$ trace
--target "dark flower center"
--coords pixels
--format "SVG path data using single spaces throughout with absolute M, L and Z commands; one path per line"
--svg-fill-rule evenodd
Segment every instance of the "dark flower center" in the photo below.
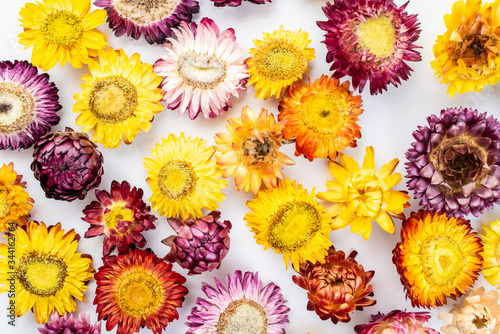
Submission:
M 329 268 L 325 268 L 325 273 L 323 279 L 325 283 L 334 288 L 339 289 L 346 292 L 346 293 L 350 293 L 355 290 L 356 282 L 356 274 L 352 270 L 336 265 Z
M 458 141 L 443 149 L 437 156 L 437 166 L 445 181 L 454 188 L 459 187 L 468 183 L 475 181 L 482 172 L 484 161 L 483 153 L 476 147 L 466 142 Z
M 277 156 L 275 140 L 267 135 L 262 135 L 261 140 L 255 136 L 248 139 L 242 144 L 242 152 L 245 158 L 247 165 L 252 166 L 261 163 L 265 164 L 272 163 Z
M 473 318 L 472 322 L 476 327 L 477 329 L 481 329 L 486 327 L 488 323 L 488 320 L 482 314 L 480 318 L 478 315 L 475 315 L 474 320 Z
M 487 62 L 487 50 L 485 47 L 488 42 L 493 39 L 488 36 L 477 34 L 472 34 L 466 36 L 463 41 L 456 44 L 455 55 L 456 59 L 471 58 L 479 59 L 483 60 Z
M 12 109 L 12 104 L 8 103 L 0 103 L 0 113 L 6 113 Z

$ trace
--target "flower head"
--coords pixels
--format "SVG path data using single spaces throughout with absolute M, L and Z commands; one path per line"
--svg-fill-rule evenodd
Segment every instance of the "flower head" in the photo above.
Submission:
M 439 35 L 433 49 L 435 60 L 431 64 L 438 78 L 442 78 L 441 82 L 449 85 L 447 92 L 452 98 L 455 94 L 473 91 L 478 92 L 485 86 L 489 84 L 495 84 L 500 81 L 500 35 L 498 31 L 500 24 L 497 13 L 500 8 L 500 1 L 482 4 L 482 0 L 459 0 L 453 5 L 451 14 L 445 14 L 444 19 L 447 30 L 443 35 Z
M 218 7 L 228 6 L 235 7 L 240 6 L 243 0 L 210 0 L 213 1 L 215 6 Z M 256 4 L 264 4 L 267 2 L 271 2 L 271 0 L 244 0 Z
M 31 165 L 35 178 L 40 181 L 41 186 L 44 191 L 47 198 L 53 198 L 59 200 L 72 201 L 76 199 L 84 199 L 90 190 L 99 186 L 103 172 L 103 157 L 95 144 L 90 140 L 86 134 L 76 132 L 70 128 L 66 128 L 64 132 L 56 131 L 50 132 L 40 138 L 35 144 L 33 154 L 34 160 Z
M 90 323 L 90 317 L 80 314 L 76 320 L 72 314 L 61 316 L 54 314 L 52 314 L 49 320 L 43 327 L 39 327 L 38 330 L 41 334 L 68 334 L 72 333 L 79 334 L 101 334 L 101 323 L 97 322 L 93 324 Z
M 208 299 L 197 298 L 196 305 L 191 311 L 186 324 L 189 328 L 186 334 L 202 334 L 235 333 L 245 334 L 250 333 L 266 333 L 285 334 L 284 328 L 289 319 L 287 314 L 290 310 L 286 305 L 279 287 L 272 282 L 263 287 L 257 273 L 247 272 L 243 275 L 238 269 L 232 277 L 228 274 L 226 278 L 226 287 L 215 277 L 216 286 L 214 287 L 204 282 L 201 290 L 207 295 Z
M 420 32 L 417 15 L 408 15 L 405 11 L 407 3 L 399 7 L 391 0 L 337 0 L 332 3 L 327 2 L 323 10 L 328 20 L 316 22 L 320 28 L 326 31 L 324 42 L 327 48 L 326 62 L 332 62 L 333 77 L 341 78 L 347 75 L 351 76 L 354 89 L 358 89 L 362 92 L 367 82 L 370 81 L 370 92 L 373 96 L 387 90 L 387 84 L 399 85 L 401 81 L 409 79 L 411 69 L 405 61 L 421 61 L 421 56 L 414 43 L 418 40 Z
M 97 286 L 94 301 L 99 320 L 106 319 L 106 330 L 110 331 L 118 325 L 117 334 L 128 334 L 140 331 L 141 327 L 146 327 L 154 333 L 161 333 L 174 319 L 178 319 L 179 315 L 176 309 L 182 307 L 184 296 L 189 292 L 183 284 L 187 281 L 184 277 L 172 270 L 172 264 L 167 263 L 147 250 L 136 249 L 124 255 L 104 257 L 103 264 L 95 275 Z
M 271 34 L 264 32 L 262 41 L 258 40 L 254 40 L 255 48 L 250 49 L 251 56 L 246 60 L 249 67 L 249 72 L 250 76 L 249 84 L 255 84 L 255 98 L 266 99 L 272 96 L 278 98 L 284 94 L 286 88 L 296 81 L 302 78 L 303 73 L 307 73 L 309 70 L 307 62 L 315 58 L 315 53 L 314 49 L 308 47 L 310 43 L 307 32 L 301 30 L 297 31 L 293 31 L 285 30 L 282 25 L 280 29 L 275 31 Z
M 485 231 L 485 235 L 480 235 L 481 237 L 484 248 L 484 251 L 479 254 L 483 257 L 483 270 L 484 278 L 492 285 L 500 285 L 500 251 L 499 253 L 500 245 L 500 221 L 497 220 L 490 222 L 489 227 L 482 225 Z
M 332 218 L 316 200 L 314 190 L 310 194 L 299 184 L 288 179 L 279 181 L 277 187 L 260 191 L 252 201 L 247 202 L 247 206 L 252 210 L 243 217 L 247 226 L 251 227 L 251 231 L 255 233 L 256 243 L 263 245 L 265 250 L 271 247 L 277 254 L 282 254 L 287 268 L 291 260 L 294 268 L 298 270 L 301 262 L 307 261 L 324 263 L 329 248 L 332 244 L 329 238 L 330 226 Z
M 107 39 L 106 35 L 95 29 L 105 21 L 106 11 L 102 10 L 97 10 L 90 12 L 91 6 L 90 0 L 68 0 L 63 2 L 55 0 L 43 0 L 34 4 L 29 2 L 20 11 L 21 21 L 24 31 L 18 35 L 20 44 L 29 47 L 33 46 L 31 63 L 45 71 L 49 70 L 59 62 L 63 67 L 67 60 L 74 68 L 81 68 L 83 63 L 87 63 L 91 58 L 97 55 L 97 51 L 105 48 Z
M 354 96 L 349 89 L 349 82 L 344 82 L 340 84 L 338 80 L 323 75 L 312 84 L 309 78 L 309 84 L 302 82 L 289 86 L 287 94 L 280 103 L 278 120 L 287 120 L 282 131 L 284 139 L 288 140 L 295 139 L 296 150 L 295 155 L 302 155 L 311 161 L 315 158 L 328 158 L 335 160 L 338 152 L 347 147 L 357 147 L 356 138 L 361 138 L 360 127 L 357 123 L 359 114 L 363 113 L 361 96 Z
M 150 199 L 154 211 L 159 210 L 159 214 L 171 218 L 187 219 L 191 217 L 196 219 L 203 216 L 202 209 L 213 210 L 219 207 L 217 203 L 226 198 L 221 189 L 227 186 L 227 181 L 220 179 L 222 173 L 216 166 L 216 162 L 212 158 L 214 151 L 212 147 L 206 147 L 206 141 L 198 138 L 191 139 L 191 137 L 186 138 L 182 132 L 179 138 L 171 134 L 162 140 L 162 144 L 156 144 L 155 148 L 150 150 L 153 158 L 145 158 L 143 165 L 148 173 L 147 181 L 151 187 L 153 194 Z
M 440 311 L 437 316 L 443 321 L 449 324 L 445 326 L 441 327 L 441 331 L 446 334 L 453 334 L 457 333 L 464 334 L 481 334 L 498 333 L 500 330 L 500 305 L 498 304 L 499 294 L 496 290 L 485 292 L 485 287 L 480 287 L 473 291 L 469 292 L 461 305 L 455 304 L 449 313 Z
M 392 217 L 404 219 L 403 209 L 409 206 L 409 196 L 404 192 L 391 189 L 401 181 L 401 174 L 393 173 L 398 163 L 398 158 L 394 159 L 382 166 L 379 170 L 375 172 L 374 153 L 373 147 L 369 146 L 366 150 L 366 154 L 361 169 L 355 160 L 350 157 L 340 153 L 340 163 L 330 161 L 330 172 L 336 181 L 328 181 L 326 185 L 330 191 L 318 193 L 318 198 L 337 203 L 327 210 L 335 219 L 332 226 L 336 230 L 351 224 L 351 231 L 362 235 L 364 240 L 369 239 L 373 219 L 386 231 L 394 235 L 395 230 Z
M 0 243 L 0 294 L 9 291 L 11 275 L 15 271 L 15 315 L 19 317 L 32 309 L 37 323 L 46 323 L 49 319 L 49 315 L 55 311 L 60 315 L 75 311 L 77 307 L 75 299 L 85 302 L 84 293 L 87 289 L 86 284 L 94 275 L 94 270 L 91 266 L 92 259 L 89 255 L 76 252 L 80 236 L 73 230 L 66 232 L 61 228 L 61 223 L 48 227 L 42 222 L 31 221 L 25 226 L 18 226 L 14 233 L 16 242 L 15 253 L 15 267 L 12 271 L 12 251 L 7 243 Z M 4 236 L 9 239 L 10 234 Z
M 206 271 L 211 271 L 220 267 L 221 262 L 228 253 L 230 243 L 229 232 L 232 226 L 230 221 L 226 220 L 222 222 L 219 221 L 221 215 L 219 211 L 212 211 L 208 215 L 195 220 L 189 219 L 183 222 L 177 219 L 169 218 L 168 223 L 177 234 L 177 236 L 170 236 L 161 242 L 172 248 L 165 257 L 166 261 L 178 263 L 183 269 L 189 269 L 188 275 L 200 274 Z
M 309 300 L 307 306 L 307 310 L 314 310 L 319 317 L 323 320 L 331 319 L 333 323 L 350 321 L 350 314 L 356 310 L 362 310 L 364 307 L 374 305 L 376 301 L 367 297 L 373 296 L 373 286 L 369 283 L 373 277 L 374 271 L 365 271 L 362 265 L 359 265 L 355 259 L 357 252 L 353 251 L 346 257 L 344 251 L 336 251 L 332 245 L 323 263 L 318 262 L 314 263 L 308 261 L 300 266 L 299 276 L 293 276 L 293 282 L 308 292 L 307 296 Z
M 117 37 L 124 35 L 131 37 L 137 40 L 143 35 L 149 44 L 160 44 L 164 43 L 167 37 L 171 36 L 171 29 L 179 25 L 180 22 L 185 21 L 190 22 L 193 14 L 199 13 L 199 3 L 195 0 L 166 0 L 160 1 L 126 0 L 96 0 L 94 4 L 98 7 L 104 8 L 108 14 L 106 21 L 109 23 L 109 27 L 114 31 Z
M 110 192 L 103 190 L 95 190 L 97 201 L 92 202 L 84 208 L 83 212 L 85 215 L 82 219 L 91 225 L 85 235 L 86 238 L 94 237 L 100 235 L 105 234 L 103 249 L 103 256 L 109 256 L 115 248 L 118 248 L 118 253 L 123 254 L 132 249 L 134 245 L 140 248 L 145 247 L 146 241 L 141 232 L 156 228 L 154 222 L 157 218 L 153 215 L 149 214 L 151 208 L 142 200 L 143 194 L 143 190 L 135 187 L 131 188 L 130 184 L 126 181 L 119 183 L 114 180 L 111 184 L 111 188 Z
M 412 212 L 410 217 L 403 222 L 401 233 L 401 242 L 398 243 L 393 251 L 393 261 L 401 278 L 401 282 L 406 292 L 406 297 L 411 299 L 412 306 L 431 308 L 437 306 L 446 305 L 446 296 L 455 299 L 463 295 L 473 285 L 479 274 L 482 264 L 482 257 L 478 254 L 484 249 L 476 233 L 472 229 L 468 220 L 448 217 L 444 214 L 421 210 L 417 212 Z
M 60 117 L 55 113 L 62 108 L 58 101 L 58 90 L 53 82 L 49 82 L 49 74 L 38 74 L 38 69 L 26 61 L 16 61 L 12 62 L 8 61 L 0 61 L 0 150 L 9 149 L 14 150 L 31 147 L 36 140 L 50 130 L 52 126 L 58 124 Z
M 220 32 L 218 27 L 211 19 L 203 18 L 198 25 L 182 21 L 178 29 L 174 29 L 175 39 L 170 37 L 165 45 L 166 51 L 154 65 L 154 71 L 163 77 L 162 89 L 168 108 L 174 110 L 179 107 L 181 114 L 187 109 L 192 120 L 201 112 L 205 118 L 215 117 L 232 107 L 231 96 L 238 97 L 238 93 L 245 90 L 248 77 L 247 66 L 242 59 L 243 51 L 235 42 L 234 29 L 228 29 Z
M 135 53 L 129 58 L 122 49 L 116 50 L 110 48 L 99 52 L 99 60 L 92 59 L 89 63 L 90 76 L 85 74 L 82 78 L 85 82 L 81 84 L 82 94 L 74 94 L 75 103 L 72 111 L 79 114 L 76 120 L 76 125 L 84 127 L 82 131 L 87 132 L 92 131 L 92 140 L 99 143 L 108 148 L 116 148 L 123 142 L 127 144 L 131 144 L 136 135 L 142 131 L 148 131 L 151 127 L 151 123 L 155 114 L 161 112 L 164 108 L 161 104 L 162 95 L 159 86 L 161 78 L 154 73 L 152 65 L 141 62 L 139 54 Z
M 371 320 L 370 324 L 358 325 L 354 327 L 356 334 L 382 334 L 386 333 L 403 334 L 440 334 L 437 330 L 424 326 L 424 323 L 428 321 L 431 318 L 428 312 L 409 312 L 397 310 L 394 310 L 384 315 L 380 313 L 371 316 Z
M 479 114 L 477 110 L 459 107 L 442 110 L 440 117 L 433 115 L 427 118 L 428 126 L 419 128 L 412 134 L 416 140 L 406 154 L 408 160 L 406 164 L 408 183 L 408 188 L 415 191 L 415 198 L 421 198 L 420 205 L 429 210 L 436 211 L 443 211 L 456 217 L 462 217 L 470 213 L 477 216 L 485 210 L 492 208 L 494 203 L 500 203 L 500 153 L 498 149 L 500 145 L 500 123 L 491 116 L 487 117 L 486 113 Z
M 285 121 L 276 122 L 273 114 L 268 115 L 267 110 L 262 108 L 260 113 L 257 117 L 253 110 L 248 106 L 242 109 L 241 115 L 238 119 L 228 118 L 226 127 L 229 133 L 217 133 L 215 137 L 215 146 L 217 163 L 223 171 L 222 177 L 235 176 L 235 183 L 238 190 L 244 189 L 245 192 L 252 191 L 254 195 L 258 192 L 262 184 L 269 188 L 276 187 L 278 179 L 283 179 L 283 175 L 280 169 L 284 164 L 292 166 L 295 162 L 278 150 L 282 145 L 282 131 Z

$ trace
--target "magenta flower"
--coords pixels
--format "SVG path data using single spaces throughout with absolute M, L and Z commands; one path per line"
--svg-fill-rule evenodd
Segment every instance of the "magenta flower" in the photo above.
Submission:
M 217 7 L 221 7 L 226 6 L 236 7 L 241 5 L 243 0 L 210 0 L 213 1 L 215 6 Z M 267 2 L 271 2 L 271 0 L 244 0 L 256 4 L 264 4 Z
M 428 312 L 407 312 L 398 310 L 394 310 L 384 315 L 385 314 L 379 313 L 371 316 L 371 320 L 369 324 L 357 325 L 354 329 L 357 334 L 382 334 L 386 333 L 401 334 L 440 334 L 437 330 L 424 326 L 424 323 L 428 321 L 431 318 Z
M 38 330 L 41 334 L 101 334 L 101 323 L 97 322 L 93 324 L 90 323 L 90 317 L 80 314 L 76 320 L 72 314 L 67 314 L 61 317 L 54 312 L 50 317 L 49 321 L 42 327 L 39 327 Z

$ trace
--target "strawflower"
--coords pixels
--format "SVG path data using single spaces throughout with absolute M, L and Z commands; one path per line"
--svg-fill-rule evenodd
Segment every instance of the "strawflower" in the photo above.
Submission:
M 424 326 L 424 323 L 428 321 L 431 318 L 428 312 L 409 312 L 397 310 L 394 310 L 386 314 L 379 313 L 371 316 L 371 320 L 369 324 L 357 325 L 354 329 L 356 334 L 384 334 L 388 333 L 395 334 L 440 334 L 437 330 Z
M 500 221 L 498 220 L 490 222 L 489 227 L 482 225 L 485 231 L 485 235 L 480 235 L 483 243 L 484 249 L 480 254 L 483 258 L 483 271 L 484 277 L 491 285 L 498 286 L 500 283 L 500 251 L 499 253 L 500 245 Z
M 243 0 L 210 0 L 213 1 L 215 6 L 218 7 L 222 7 L 227 6 L 236 7 L 241 5 Z M 244 0 L 256 4 L 264 4 L 267 2 L 271 2 L 271 0 Z
M 87 316 L 80 314 L 78 318 L 75 319 L 72 314 L 61 316 L 56 314 L 52 314 L 49 320 L 43 327 L 39 327 L 38 331 L 42 334 L 101 334 L 101 323 L 97 322 L 93 324 L 90 323 L 90 316 Z

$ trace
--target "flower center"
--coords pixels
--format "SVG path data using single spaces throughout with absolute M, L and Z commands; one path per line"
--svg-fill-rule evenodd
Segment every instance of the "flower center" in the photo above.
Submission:
M 156 278 L 146 273 L 140 271 L 136 271 L 130 273 L 120 280 L 117 290 L 117 301 L 120 308 L 129 314 L 136 317 L 141 317 L 150 314 L 156 310 L 161 301 L 162 295 L 162 289 L 160 284 Z
M 480 316 L 476 314 L 475 316 L 474 314 L 474 320 L 473 318 L 472 322 L 475 326 L 477 329 L 481 329 L 486 328 L 488 324 L 488 320 L 483 313 Z
M 104 218 L 106 226 L 108 230 L 116 230 L 117 232 L 116 225 L 117 221 L 127 221 L 132 222 L 134 219 L 134 210 L 122 208 L 125 203 L 118 203 L 112 206 L 109 212 L 105 213 Z
M 156 22 L 169 16 L 175 9 L 180 2 L 180 0 L 113 0 L 112 3 L 117 12 L 122 16 L 138 25 L 147 25 Z
M 161 169 L 158 176 L 158 184 L 163 195 L 170 199 L 181 199 L 189 195 L 195 188 L 197 180 L 196 174 L 191 164 L 183 161 L 168 161 Z
M 358 38 L 358 47 L 362 49 L 366 48 L 370 53 L 375 55 L 377 59 L 385 58 L 391 56 L 393 51 L 396 37 L 396 31 L 392 19 L 383 14 L 374 18 L 367 18 L 365 22 L 358 22 L 355 32 Z
M 271 81 L 288 80 L 301 75 L 305 70 L 307 66 L 307 61 L 305 53 L 294 44 L 282 39 L 274 39 L 262 44 L 255 49 L 253 58 L 253 62 L 255 69 L 259 75 Z
M 318 232 L 321 226 L 320 216 L 317 209 L 309 203 L 303 202 L 290 202 L 281 206 L 276 213 L 272 215 L 269 221 L 270 226 L 267 237 L 270 245 L 274 248 L 286 252 L 292 251 L 308 243 L 311 238 Z
M 245 140 L 242 145 L 240 153 L 244 162 L 245 162 L 247 166 L 254 166 L 260 164 L 266 164 L 273 163 L 277 156 L 277 152 L 276 148 L 278 145 L 275 138 L 266 134 L 260 136 L 261 140 L 255 136 Z
M 43 36 L 48 42 L 65 47 L 71 47 L 75 42 L 81 38 L 84 29 L 83 24 L 81 19 L 71 12 L 66 10 L 58 10 L 53 12 L 45 17 L 40 25 L 40 30 Z
M 429 238 L 424 242 L 419 253 L 420 261 L 423 267 L 423 272 L 427 280 L 433 283 L 431 284 L 441 286 L 453 282 L 457 276 L 461 273 L 466 263 L 465 257 L 459 245 L 449 237 L 437 235 Z
M 217 86 L 226 79 L 227 73 L 227 63 L 213 55 L 201 54 L 191 52 L 180 55 L 177 65 L 177 69 L 185 84 L 201 89 L 211 89 Z
M 302 118 L 306 126 L 315 132 L 327 135 L 336 133 L 343 127 L 345 120 L 345 106 L 343 100 L 332 94 L 324 93 L 320 94 L 311 94 L 304 97 L 301 102 Z
M 63 288 L 67 274 L 67 266 L 65 262 L 57 256 L 35 252 L 33 251 L 24 256 L 20 261 L 16 273 L 17 279 L 27 291 L 34 295 L 41 297 L 47 297 L 54 296 L 59 290 Z
M 383 198 L 383 192 L 381 184 L 376 175 L 372 174 L 373 173 L 367 174 L 360 173 L 351 177 L 351 185 L 348 189 L 348 201 L 350 211 L 358 216 L 369 217 L 375 217 L 380 211 Z
M 137 107 L 138 102 L 137 91 L 136 87 L 125 78 L 118 76 L 109 76 L 111 77 L 100 78 L 96 79 L 89 95 L 88 107 L 92 114 L 98 119 L 103 122 L 113 124 L 121 122 L 125 120 L 133 114 Z
M 0 190 L 0 218 L 4 218 L 5 217 L 10 213 L 11 207 L 12 206 L 9 200 L 8 196 L 8 192 L 5 190 Z
M 323 279 L 327 285 L 336 290 L 340 290 L 344 293 L 348 293 L 351 294 L 355 289 L 357 276 L 352 270 L 336 265 L 330 267 L 326 264 L 322 266 L 324 266 L 325 272 Z
M 32 94 L 21 86 L 10 83 L 0 83 L 0 133 L 5 134 L 16 133 L 22 130 L 30 124 L 35 116 L 35 103 Z
M 217 325 L 217 334 L 267 334 L 268 323 L 267 314 L 264 308 L 259 304 L 252 300 L 244 298 L 239 300 L 233 301 L 228 305 L 220 316 Z

